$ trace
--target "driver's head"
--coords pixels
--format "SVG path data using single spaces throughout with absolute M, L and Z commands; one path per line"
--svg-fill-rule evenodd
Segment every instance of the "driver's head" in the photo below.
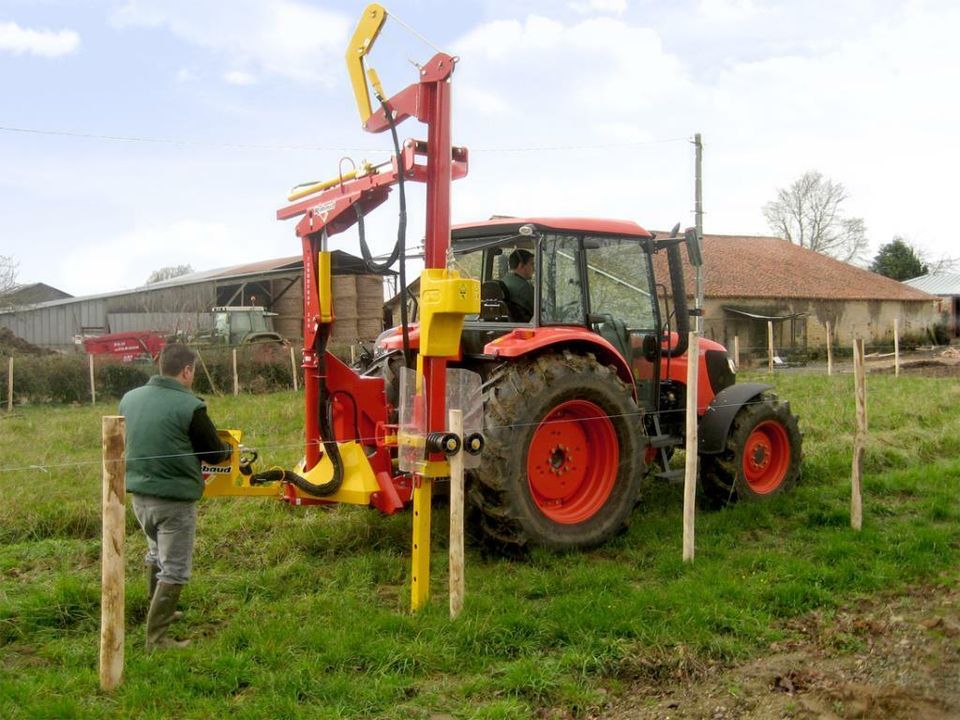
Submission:
M 530 280 L 534 273 L 534 254 L 527 250 L 518 248 L 511 253 L 508 258 L 509 269 L 524 278 Z

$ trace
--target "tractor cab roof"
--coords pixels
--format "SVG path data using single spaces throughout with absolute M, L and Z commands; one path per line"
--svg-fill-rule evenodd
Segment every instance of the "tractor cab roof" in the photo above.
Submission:
M 452 229 L 452 238 L 454 242 L 468 238 L 521 235 L 520 228 L 531 224 L 534 228 L 559 232 L 611 235 L 642 238 L 652 238 L 653 234 L 633 221 L 606 219 L 565 217 L 559 218 L 530 218 L 496 217 L 486 221 L 455 225 Z

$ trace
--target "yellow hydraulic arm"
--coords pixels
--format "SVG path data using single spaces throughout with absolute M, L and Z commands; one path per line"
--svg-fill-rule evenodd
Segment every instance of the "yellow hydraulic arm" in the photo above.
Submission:
M 383 97 L 383 92 L 376 72 L 371 68 L 365 73 L 365 59 L 382 29 L 387 18 L 387 11 L 380 4 L 372 3 L 365 8 L 346 51 L 346 63 L 362 123 L 366 124 L 372 113 L 367 76 L 377 93 Z

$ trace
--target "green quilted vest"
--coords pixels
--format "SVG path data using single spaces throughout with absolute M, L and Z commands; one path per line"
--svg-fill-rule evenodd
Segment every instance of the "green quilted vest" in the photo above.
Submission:
M 125 394 L 120 403 L 120 412 L 126 419 L 126 488 L 128 492 L 171 499 L 196 500 L 200 498 L 204 488 L 199 459 L 195 455 L 188 433 L 195 409 L 205 406 L 203 402 L 175 379 L 156 375 L 144 385 Z

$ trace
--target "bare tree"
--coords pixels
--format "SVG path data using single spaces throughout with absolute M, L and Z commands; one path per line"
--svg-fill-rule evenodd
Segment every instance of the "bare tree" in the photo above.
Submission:
M 148 285 L 186 275 L 194 272 L 193 268 L 189 265 L 178 265 L 174 266 L 166 266 L 158 269 L 152 272 L 146 281 Z
M 16 281 L 18 268 L 18 263 L 11 257 L 0 255 L 0 307 L 10 305 L 8 294 L 17 287 Z
M 841 183 L 832 181 L 816 171 L 808 171 L 787 189 L 778 189 L 776 200 L 765 205 L 762 211 L 771 229 L 789 241 L 846 262 L 861 259 L 868 246 L 863 218 L 844 217 L 840 208 L 849 196 Z

